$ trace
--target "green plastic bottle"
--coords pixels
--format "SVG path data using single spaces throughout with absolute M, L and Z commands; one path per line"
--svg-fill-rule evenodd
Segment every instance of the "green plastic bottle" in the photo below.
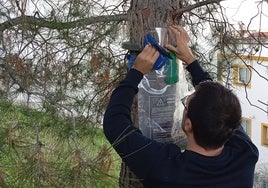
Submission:
M 179 78 L 178 71 L 178 66 L 175 52 L 169 52 L 169 55 L 172 57 L 167 64 L 166 82 L 166 83 L 170 85 L 175 83 L 178 82 Z

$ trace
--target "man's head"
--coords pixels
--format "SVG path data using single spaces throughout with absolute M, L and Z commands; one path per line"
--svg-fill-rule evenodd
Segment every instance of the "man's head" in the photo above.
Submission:
M 233 133 L 234 129 L 238 128 L 240 124 L 241 118 L 241 110 L 240 103 L 237 97 L 232 92 L 232 91 L 226 88 L 219 83 L 210 81 L 206 81 L 201 83 L 196 87 L 196 91 L 188 97 L 186 104 L 186 109 L 184 110 L 184 114 L 182 126 L 186 134 L 190 130 L 193 134 L 196 143 L 200 146 L 207 150 L 214 149 L 221 147 L 230 138 Z

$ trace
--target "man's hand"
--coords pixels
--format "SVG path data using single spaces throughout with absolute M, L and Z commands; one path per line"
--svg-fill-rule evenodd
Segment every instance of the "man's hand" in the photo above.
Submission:
M 183 61 L 188 65 L 194 61 L 196 60 L 196 59 L 192 53 L 190 48 L 189 48 L 188 44 L 190 40 L 189 36 L 183 27 L 177 25 L 173 25 L 169 27 L 171 28 L 170 29 L 175 36 L 176 40 L 176 47 L 170 44 L 165 45 L 166 48 L 171 51 L 174 51 L 179 59 Z
M 146 45 L 144 49 L 142 51 L 137 57 L 132 68 L 133 68 L 139 71 L 144 75 L 151 71 L 153 68 L 153 66 L 160 54 L 159 53 L 154 47 L 150 45 Z

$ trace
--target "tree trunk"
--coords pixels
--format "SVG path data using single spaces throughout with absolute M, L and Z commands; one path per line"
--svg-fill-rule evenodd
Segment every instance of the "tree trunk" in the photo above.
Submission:
M 137 53 L 141 50 L 143 46 L 144 36 L 148 33 L 152 34 L 157 39 L 155 28 L 158 27 L 166 28 L 170 25 L 175 23 L 179 23 L 182 15 L 175 15 L 174 12 L 179 9 L 182 5 L 182 0 L 132 0 L 130 8 L 128 12 L 128 16 L 130 36 L 130 40 L 127 46 L 123 44 L 123 47 L 127 49 L 132 53 Z M 121 188 L 125 188 L 129 187 L 138 188 L 143 187 L 143 186 L 136 176 L 130 171 L 126 165 L 122 161 L 121 167 L 120 178 L 119 183 Z M 142 101 L 137 101 L 142 99 L 145 94 L 141 90 L 138 95 L 135 99 L 132 111 L 133 120 L 136 127 L 140 127 L 139 124 L 139 115 L 137 105 Z M 174 95 L 176 93 L 176 89 L 175 84 L 168 89 L 166 94 L 170 95 Z M 150 74 L 149 82 L 155 86 L 153 87 L 158 87 L 156 82 L 154 73 Z M 147 107 L 146 111 L 151 111 Z M 167 138 L 164 142 L 171 139 Z M 149 106 L 146 103 L 145 106 Z M 165 96 L 161 96 L 165 98 Z M 165 135 L 168 137 L 169 135 Z M 171 123 L 169 119 L 170 124 Z

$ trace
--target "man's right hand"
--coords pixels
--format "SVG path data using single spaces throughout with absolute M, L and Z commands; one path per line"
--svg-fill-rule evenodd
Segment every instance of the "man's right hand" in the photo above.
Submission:
M 151 71 L 153 68 L 154 63 L 155 63 L 158 58 L 160 54 L 154 47 L 148 44 L 149 45 L 146 45 L 142 51 L 137 57 L 132 68 L 133 68 L 139 71 L 144 75 Z
M 185 32 L 184 28 L 178 25 L 173 25 L 169 27 L 171 28 L 170 29 L 175 36 L 176 40 L 176 47 L 170 44 L 165 45 L 166 48 L 171 51 L 175 52 L 177 57 L 188 65 L 195 61 L 196 59 L 192 53 L 191 50 L 188 45 L 190 38 L 186 31 Z

